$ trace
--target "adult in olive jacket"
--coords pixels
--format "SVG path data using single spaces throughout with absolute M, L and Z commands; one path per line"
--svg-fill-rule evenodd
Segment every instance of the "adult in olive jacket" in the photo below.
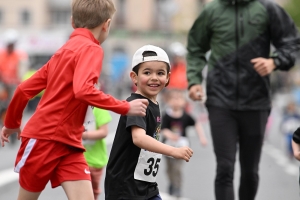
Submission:
M 207 98 L 206 104 L 209 115 L 212 136 L 217 165 L 215 184 L 215 195 L 217 200 L 234 200 L 233 183 L 234 166 L 237 149 L 239 149 L 239 156 L 241 171 L 239 194 L 239 200 L 254 200 L 257 191 L 259 178 L 258 173 L 259 163 L 266 123 L 271 108 L 270 73 L 275 70 L 289 70 L 295 63 L 296 55 L 300 47 L 300 37 L 293 21 L 281 7 L 270 0 L 214 0 L 206 4 L 200 15 L 195 21 L 188 35 L 187 76 L 189 84 L 189 97 L 194 100 L 201 100 L 203 96 L 202 89 L 202 70 L 207 64 L 208 68 L 206 91 Z M 212 53 L 207 61 L 205 56 L 210 49 Z M 270 49 L 271 44 L 276 48 L 272 53 Z

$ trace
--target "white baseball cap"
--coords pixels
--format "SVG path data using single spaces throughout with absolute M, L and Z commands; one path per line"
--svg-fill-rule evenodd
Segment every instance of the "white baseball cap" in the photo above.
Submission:
M 179 42 L 175 42 L 173 43 L 169 46 L 170 53 L 171 52 L 173 54 L 177 56 L 185 56 L 187 52 L 187 51 L 183 44 Z
M 17 42 L 19 36 L 18 32 L 14 29 L 9 29 L 5 31 L 4 35 L 3 39 L 4 37 L 4 42 L 7 44 L 12 44 Z
M 167 53 L 161 48 L 156 46 L 150 45 L 145 45 L 137 50 L 134 55 L 132 61 L 132 69 L 136 66 L 142 63 L 150 61 L 161 61 L 167 63 L 171 69 L 171 67 L 170 62 Z M 156 56 L 148 56 L 144 57 L 143 54 L 143 53 L 147 51 L 151 51 L 156 53 L 158 55 Z

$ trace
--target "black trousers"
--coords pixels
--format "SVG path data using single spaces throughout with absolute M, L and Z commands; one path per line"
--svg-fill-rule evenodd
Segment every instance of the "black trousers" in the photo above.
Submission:
M 234 200 L 233 178 L 234 174 L 234 168 L 237 150 L 239 150 L 239 157 L 241 172 L 239 191 L 239 200 L 254 200 L 257 192 L 259 180 L 259 164 L 266 125 L 270 110 L 260 111 L 237 111 L 208 106 L 209 119 L 213 143 L 217 164 L 215 183 L 215 194 L 216 200 Z

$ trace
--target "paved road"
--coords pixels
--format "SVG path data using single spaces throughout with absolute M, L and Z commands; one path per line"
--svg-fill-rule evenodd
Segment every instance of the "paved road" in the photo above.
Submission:
M 279 117 L 278 113 L 275 108 L 274 116 L 275 116 L 273 127 L 267 137 L 264 145 L 260 168 L 260 185 L 256 200 L 299 200 L 298 172 L 298 163 L 294 160 L 289 160 L 285 155 L 283 137 L 277 132 Z M 184 165 L 184 180 L 183 195 L 185 200 L 213 200 L 213 185 L 215 170 L 215 160 L 211 144 L 204 148 L 199 145 L 197 138 L 192 128 L 189 132 L 192 142 L 191 144 L 194 151 L 194 155 L 190 162 Z M 16 199 L 18 189 L 17 176 L 12 173 L 12 168 L 17 150 L 17 146 L 14 147 L 8 146 L 4 148 L 0 148 L 0 155 L 1 159 L 0 166 L 0 200 L 12 200 Z M 47 187 L 40 197 L 41 200 L 65 200 L 66 198 L 61 187 L 52 190 L 48 184 Z M 158 176 L 158 183 L 161 193 L 165 194 L 167 190 L 167 181 L 165 171 L 165 164 L 163 161 Z M 235 187 L 237 192 L 239 174 L 239 167 L 237 162 L 235 176 Z M 110 130 L 114 130 L 118 119 L 117 115 L 113 114 L 113 120 L 110 126 Z M 108 138 L 108 143 L 113 139 L 113 131 Z M 168 196 L 164 195 L 164 200 L 171 200 Z M 7 176 L 12 177 L 10 184 Z M 209 131 L 207 124 L 205 124 L 205 129 Z M 103 195 L 98 199 L 103 200 Z M 8 168 L 10 171 L 3 171 Z M 101 188 L 103 188 L 103 179 Z

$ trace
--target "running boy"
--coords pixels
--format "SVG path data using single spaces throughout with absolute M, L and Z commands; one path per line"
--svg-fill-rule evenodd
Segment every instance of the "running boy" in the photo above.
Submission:
M 132 71 L 129 76 L 137 87 L 136 92 L 131 94 L 127 101 L 131 101 L 137 99 L 145 99 L 149 101 L 149 105 L 147 109 L 145 117 L 121 116 L 119 122 L 106 170 L 105 187 L 105 196 L 107 200 L 125 199 L 146 200 L 161 200 L 157 186 L 156 179 L 162 155 L 161 154 L 171 156 L 178 159 L 182 159 L 188 162 L 193 153 L 192 149 L 185 147 L 177 148 L 164 144 L 159 141 L 161 123 L 159 106 L 156 100 L 158 93 L 168 84 L 170 76 L 170 64 L 169 59 L 165 51 L 158 47 L 150 45 L 146 45 L 137 50 L 133 56 L 132 65 Z
M 91 174 L 91 179 L 94 196 L 94 199 L 97 200 L 101 192 L 100 187 L 100 182 L 103 172 L 104 168 L 108 161 L 107 149 L 106 144 L 105 138 L 108 133 L 108 124 L 112 119 L 110 113 L 106 110 L 100 109 L 95 107 L 92 109 L 90 105 L 87 111 L 86 118 L 92 119 L 84 123 L 85 130 L 82 136 L 83 142 L 86 152 L 84 152 L 84 156 L 86 160 L 89 167 L 89 170 Z
M 200 123 L 196 123 L 192 116 L 185 111 L 187 100 L 186 102 L 185 96 L 183 91 L 178 89 L 171 89 L 166 92 L 166 102 L 168 107 L 162 117 L 162 123 L 161 130 L 163 138 L 163 143 L 176 147 L 189 146 L 189 140 L 186 133 L 186 129 L 191 126 L 195 127 L 195 129 L 198 135 L 200 144 L 206 147 L 207 141 L 202 125 Z M 174 159 L 168 156 L 164 159 L 166 159 L 166 170 L 169 181 L 169 194 L 176 197 L 181 197 L 182 175 L 183 160 Z
M 84 148 L 82 144 L 83 123 L 88 105 L 110 110 L 123 115 L 145 115 L 148 100 L 139 100 L 128 102 L 118 100 L 98 90 L 93 85 L 98 82 L 103 58 L 103 51 L 100 44 L 108 37 L 111 20 L 116 8 L 111 0 L 73 0 L 72 5 L 72 25 L 74 30 L 66 44 L 61 47 L 44 66 L 28 79 L 18 86 L 8 108 L 4 126 L 1 133 L 1 144 L 9 142 L 8 137 L 17 132 L 20 139 L 20 127 L 23 111 L 28 101 L 44 89 L 46 89 L 35 112 L 21 133 L 22 141 L 15 163 L 15 171 L 19 173 L 20 190 L 17 200 L 36 200 L 50 179 L 53 187 L 62 186 L 69 200 L 94 200 L 90 179 L 90 173 L 83 154 Z

